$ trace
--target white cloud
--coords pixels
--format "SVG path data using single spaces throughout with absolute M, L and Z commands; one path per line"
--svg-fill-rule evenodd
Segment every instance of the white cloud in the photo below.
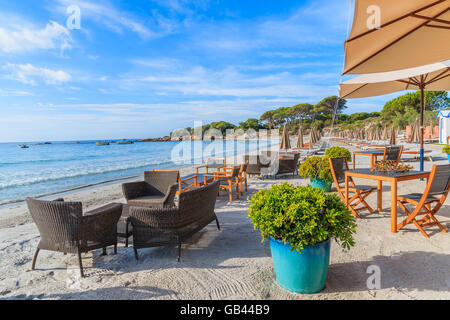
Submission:
M 38 49 L 51 49 L 58 48 L 62 51 L 70 47 L 71 39 L 69 31 L 67 29 L 56 22 L 50 21 L 44 29 L 32 28 L 25 28 L 17 25 L 13 25 L 8 29 L 0 26 L 0 51 L 11 53 L 35 50 Z
M 122 10 L 117 9 L 113 4 L 106 0 L 93 2 L 92 1 L 78 0 L 57 0 L 60 6 L 48 8 L 53 11 L 55 10 L 65 15 L 66 8 L 71 5 L 76 5 L 80 7 L 81 15 L 81 22 L 84 19 L 89 19 L 97 23 L 105 26 L 115 32 L 121 34 L 126 30 L 134 32 L 144 39 L 155 38 L 172 33 L 177 26 L 175 22 L 167 19 L 155 12 L 153 15 L 152 19 L 144 24 L 136 17 Z
M 149 65 L 149 70 L 141 70 L 122 76 L 122 88 L 131 91 L 154 91 L 161 95 L 173 96 L 179 94 L 191 96 L 207 97 L 211 100 L 216 98 L 225 96 L 238 98 L 263 97 L 294 98 L 313 100 L 328 95 L 337 94 L 337 88 L 323 83 L 337 83 L 339 75 L 331 72 L 303 73 L 297 72 L 293 73 L 283 70 L 276 72 L 257 74 L 242 72 L 245 68 L 230 66 L 221 70 L 216 70 L 198 66 L 183 65 L 181 61 L 172 63 L 168 69 L 159 69 L 159 63 L 149 60 L 145 64 L 142 60 L 140 65 Z
M 26 84 L 35 85 L 37 84 L 37 80 L 41 80 L 48 84 L 60 84 L 71 80 L 71 75 L 64 71 L 60 70 L 53 70 L 45 68 L 36 67 L 30 64 L 15 64 L 7 63 L 1 68 L 10 72 L 7 76 L 7 78 L 21 82 Z
M 15 90 L 5 90 L 0 88 L 0 96 L 8 97 L 11 96 L 32 96 L 33 94 L 29 92 L 25 91 Z

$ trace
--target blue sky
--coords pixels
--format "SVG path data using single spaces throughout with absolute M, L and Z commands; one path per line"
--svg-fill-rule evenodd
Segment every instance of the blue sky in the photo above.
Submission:
M 20 1 L 1 1 L 0 10 L 0 141 L 21 141 L 144 138 L 162 136 L 177 128 L 192 126 L 194 121 L 212 122 L 222 120 L 238 123 L 252 117 L 258 117 L 265 111 L 276 107 L 289 106 L 304 102 L 315 103 L 327 96 L 336 94 L 341 74 L 349 11 L 348 1 L 326 0 L 317 1 L 285 0 L 139 0 L 131 1 L 45 0 L 39 1 L 24 0 Z M 350 101 L 347 113 L 379 111 L 392 96 Z M 67 7 L 77 5 L 81 11 L 81 29 L 67 28 Z

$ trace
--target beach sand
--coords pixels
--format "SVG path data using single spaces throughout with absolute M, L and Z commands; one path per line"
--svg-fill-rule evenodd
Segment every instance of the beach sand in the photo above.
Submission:
M 32 258 L 39 240 L 39 233 L 23 205 L 0 210 L 0 299 L 328 299 L 450 299 L 450 235 L 440 232 L 434 227 L 429 230 L 431 238 L 427 239 L 413 226 L 409 226 L 395 234 L 390 233 L 390 185 L 385 183 L 383 191 L 383 212 L 372 214 L 362 211 L 362 219 L 358 219 L 354 247 L 348 251 L 343 249 L 336 243 L 332 243 L 331 258 L 326 287 L 321 293 L 312 295 L 293 294 L 284 290 L 276 283 L 268 242 L 262 243 L 259 232 L 253 228 L 248 217 L 248 198 L 258 190 L 285 181 L 297 185 L 307 185 L 309 181 L 299 178 L 287 178 L 278 179 L 249 179 L 249 191 L 241 199 L 229 204 L 226 192 L 221 192 L 217 200 L 216 211 L 222 229 L 218 231 L 214 222 L 194 236 L 191 242 L 183 246 L 181 263 L 177 263 L 177 250 L 174 246 L 140 250 L 140 261 L 135 261 L 132 247 L 125 248 L 120 242 L 117 255 L 113 255 L 112 248 L 108 248 L 108 256 L 101 256 L 101 250 L 83 254 L 86 278 L 80 279 L 76 255 L 41 251 L 35 271 L 30 271 Z M 84 209 L 88 210 L 112 202 L 125 202 L 122 196 L 121 185 L 117 183 L 72 193 L 64 196 L 66 200 L 83 202 Z M 367 274 L 368 266 L 378 266 L 381 271 L 381 290 L 368 290 L 366 283 L 371 274 Z M 417 181 L 399 182 L 399 193 L 422 192 L 425 188 L 425 182 Z M 448 200 L 437 216 L 450 231 L 450 207 Z M 357 162 L 359 167 L 368 167 L 368 157 L 358 157 Z M 370 205 L 376 208 L 376 192 L 367 198 Z M 434 164 L 449 163 L 443 158 Z M 440 146 L 426 146 L 433 149 L 440 150 Z M 426 161 L 426 169 L 431 169 L 431 163 Z M 413 162 L 414 167 L 418 167 L 418 162 Z M 373 181 L 362 182 L 374 185 Z M 399 221 L 404 216 L 399 212 Z

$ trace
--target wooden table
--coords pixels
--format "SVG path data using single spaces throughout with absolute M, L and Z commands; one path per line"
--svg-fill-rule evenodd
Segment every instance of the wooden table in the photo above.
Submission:
M 411 180 L 424 179 L 429 177 L 430 172 L 420 171 L 411 171 L 403 173 L 399 172 L 386 172 L 372 171 L 368 168 L 364 169 L 349 170 L 345 172 L 345 202 L 348 207 L 349 181 L 349 177 L 373 180 L 377 180 L 377 208 L 378 212 L 382 212 L 382 186 L 383 182 L 391 182 L 391 233 L 397 233 L 397 186 L 398 182 Z
M 373 166 L 376 161 L 378 156 L 383 156 L 384 154 L 384 150 L 369 150 L 365 151 L 354 151 L 353 154 L 353 169 L 356 169 L 356 164 L 355 157 L 356 155 L 369 156 L 371 157 L 371 168 L 373 168 Z
M 203 185 L 204 180 L 203 175 L 205 174 L 201 173 L 197 173 L 199 174 L 191 174 L 187 176 L 181 177 L 181 183 L 184 191 L 185 189 L 184 185 L 185 186 L 193 186 L 198 187 Z
M 192 174 L 182 177 L 181 176 L 181 180 L 182 190 L 185 191 L 189 189 L 189 187 L 198 187 L 203 186 L 213 181 L 214 179 L 206 177 L 207 176 L 212 175 L 215 173 L 194 173 L 196 174 Z M 219 170 L 215 172 L 217 173 L 216 174 L 225 174 L 225 172 L 220 170 Z M 222 166 L 221 169 L 226 170 Z

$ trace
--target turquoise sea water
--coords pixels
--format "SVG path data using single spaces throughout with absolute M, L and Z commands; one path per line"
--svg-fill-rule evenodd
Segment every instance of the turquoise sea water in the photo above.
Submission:
M 254 141 L 177 142 L 151 142 L 120 145 L 113 143 L 107 146 L 97 146 L 94 141 L 71 141 L 67 142 L 53 142 L 47 145 L 38 145 L 34 143 L 25 143 L 30 147 L 26 149 L 21 149 L 16 146 L 20 143 L 0 143 L 0 205 L 19 201 L 25 198 L 52 193 L 84 185 L 133 176 L 142 175 L 145 170 L 171 168 L 178 168 L 202 162 L 206 158 L 227 155 L 239 154 L 258 149 L 258 142 Z

